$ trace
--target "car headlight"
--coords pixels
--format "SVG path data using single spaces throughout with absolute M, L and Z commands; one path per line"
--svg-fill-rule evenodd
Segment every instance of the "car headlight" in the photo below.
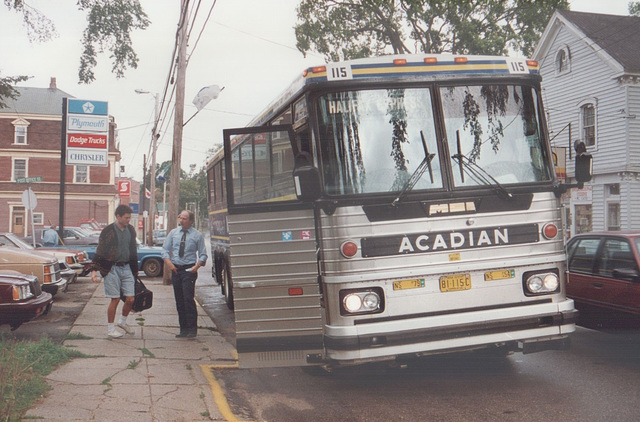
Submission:
M 523 275 L 523 282 L 524 292 L 526 296 L 530 296 L 548 294 L 560 292 L 560 282 L 557 268 L 552 270 L 535 271 L 525 272 Z
M 381 288 L 375 288 L 342 290 L 340 293 L 341 309 L 341 315 L 347 315 L 381 313 L 384 309 L 384 296 Z
M 22 300 L 27 299 L 33 296 L 33 294 L 30 289 L 29 285 L 15 285 L 12 289 L 13 296 L 13 300 Z

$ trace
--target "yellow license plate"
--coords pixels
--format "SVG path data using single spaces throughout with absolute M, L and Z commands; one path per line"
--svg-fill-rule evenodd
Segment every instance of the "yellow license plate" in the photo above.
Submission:
M 408 289 L 421 288 L 425 286 L 425 282 L 424 279 L 411 279 L 407 280 L 395 281 L 393 283 L 393 290 L 403 290 Z
M 516 277 L 515 276 L 515 270 L 513 269 L 503 269 L 505 270 L 500 270 L 485 272 L 484 277 L 485 281 L 490 281 L 507 279 Z
M 471 279 L 469 274 L 456 274 L 454 275 L 442 276 L 439 281 L 440 285 L 440 292 L 451 292 L 467 290 L 471 289 Z

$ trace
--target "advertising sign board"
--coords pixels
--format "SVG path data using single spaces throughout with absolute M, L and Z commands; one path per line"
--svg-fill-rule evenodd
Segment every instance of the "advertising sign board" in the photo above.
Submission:
M 127 180 L 122 180 L 118 181 L 118 192 L 120 197 L 130 197 L 131 193 L 131 182 Z
M 103 101 L 97 101 L 74 99 L 69 99 L 67 105 L 66 160 L 66 165 L 108 166 L 108 135 L 109 131 L 108 112 L 108 103 Z

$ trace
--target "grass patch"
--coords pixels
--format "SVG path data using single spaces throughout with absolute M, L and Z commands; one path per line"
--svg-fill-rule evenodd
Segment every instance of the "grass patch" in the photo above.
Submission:
M 80 333 L 70 333 L 66 336 L 66 340 L 89 340 L 94 338 Z
M 44 338 L 38 342 L 19 341 L 0 338 L 0 389 L 0 420 L 4 421 L 19 420 L 22 414 L 32 406 L 35 401 L 50 389 L 44 377 L 53 371 L 57 367 L 73 358 L 88 356 L 80 352 L 53 343 L 50 339 Z
M 130 361 L 127 367 L 127 369 L 134 369 L 138 366 L 139 362 L 140 361 L 133 360 L 131 361 Z
M 146 348 L 140 348 L 139 350 L 145 355 L 151 357 L 151 358 L 155 358 L 155 356 L 151 351 Z

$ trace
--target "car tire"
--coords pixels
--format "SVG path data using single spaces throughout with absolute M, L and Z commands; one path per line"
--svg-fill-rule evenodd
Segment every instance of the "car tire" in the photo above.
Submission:
M 163 268 L 163 264 L 161 260 L 152 258 L 145 261 L 142 265 L 142 269 L 148 277 L 157 277 L 161 275 Z

